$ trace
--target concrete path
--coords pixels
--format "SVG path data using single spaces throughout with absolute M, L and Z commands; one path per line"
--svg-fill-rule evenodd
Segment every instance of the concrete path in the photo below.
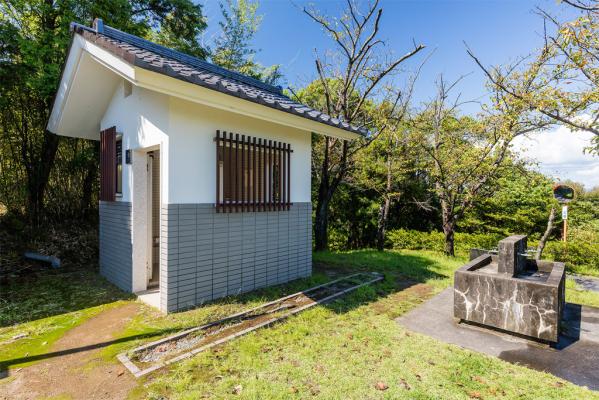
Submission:
M 590 277 L 577 275 L 571 274 L 573 275 L 568 275 L 568 277 L 573 279 L 579 286 L 586 290 L 597 292 L 599 292 L 599 278 Z
M 457 324 L 453 317 L 453 288 L 448 288 L 438 295 L 408 313 L 397 319 L 398 323 L 410 330 L 429 336 L 444 342 L 454 344 L 464 348 L 494 356 L 509 362 L 518 363 L 542 371 L 548 372 L 578 385 L 594 390 L 599 390 L 599 319 L 599 309 L 571 304 L 566 305 L 563 325 L 565 332 L 560 338 L 560 342 L 554 347 L 543 346 L 531 341 L 495 331 L 463 324 Z

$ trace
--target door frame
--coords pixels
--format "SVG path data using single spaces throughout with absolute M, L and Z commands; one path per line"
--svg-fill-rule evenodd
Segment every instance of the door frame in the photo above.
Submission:
M 161 150 L 161 145 L 155 145 L 143 148 L 132 149 L 132 178 L 133 183 L 132 198 L 132 226 L 133 240 L 132 247 L 133 251 L 132 292 L 137 293 L 143 292 L 148 289 L 149 279 L 149 270 L 152 266 L 152 213 L 151 208 L 152 202 L 152 198 L 151 175 L 151 171 L 149 168 L 149 152 L 156 150 Z M 164 186 L 161 181 L 160 190 L 160 201 L 162 202 L 164 191 Z M 163 176 L 163 166 L 161 162 L 160 169 L 160 177 Z
M 148 286 L 152 277 L 153 261 L 153 209 L 153 163 L 154 159 L 153 154 L 149 154 L 154 150 L 146 151 L 147 163 L 147 181 L 146 185 L 147 189 L 146 200 L 147 206 L 147 224 L 146 261 L 146 287 Z

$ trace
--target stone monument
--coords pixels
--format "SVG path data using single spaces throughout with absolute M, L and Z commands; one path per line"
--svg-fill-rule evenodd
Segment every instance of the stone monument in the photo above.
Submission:
M 486 326 L 548 342 L 558 342 L 560 324 L 565 303 L 565 268 L 564 263 L 526 259 L 527 237 L 519 235 L 500 240 L 497 255 L 483 253 L 456 271 L 454 279 L 454 316 L 462 321 Z

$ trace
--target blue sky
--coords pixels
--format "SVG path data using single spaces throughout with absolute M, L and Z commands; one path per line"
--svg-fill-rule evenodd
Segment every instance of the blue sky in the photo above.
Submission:
M 381 36 L 386 42 L 388 49 L 398 55 L 403 54 L 411 48 L 413 40 L 427 46 L 426 52 L 436 50 L 423 69 L 416 87 L 415 98 L 416 103 L 426 101 L 434 95 L 436 78 L 442 73 L 449 81 L 468 73 L 457 89 L 463 100 L 485 100 L 484 75 L 466 54 L 464 40 L 485 64 L 505 64 L 529 53 L 542 45 L 542 19 L 533 11 L 538 5 L 561 19 L 571 19 L 574 15 L 573 11 L 553 0 L 382 0 L 383 16 L 381 22 Z M 314 51 L 322 52 L 332 47 L 332 42 L 315 23 L 302 13 L 302 8 L 311 3 L 325 14 L 338 16 L 346 4 L 344 0 L 308 1 L 292 0 L 261 0 L 259 13 L 263 15 L 262 25 L 255 38 L 254 46 L 260 50 L 255 59 L 264 65 L 280 64 L 288 85 L 299 88 L 317 77 L 314 65 Z M 584 174 L 590 169 L 599 169 L 599 161 L 595 158 L 582 155 L 582 145 L 574 151 L 581 153 L 577 160 L 570 156 L 562 163 L 559 158 L 553 157 L 550 165 L 543 165 L 544 152 L 539 148 L 543 143 L 542 138 L 525 142 L 533 150 L 528 153 L 540 162 L 542 171 L 560 178 L 572 178 L 583 182 L 588 187 L 599 185 L 599 178 L 593 178 L 594 174 Z M 220 11 L 217 0 L 203 0 L 204 13 L 208 19 L 208 29 L 205 35 L 205 42 L 210 43 L 219 30 Z M 422 54 L 407 65 L 408 69 L 415 69 L 426 55 Z M 478 105 L 470 104 L 464 107 L 464 112 L 476 112 Z M 568 134 L 562 130 L 562 136 Z
M 427 46 L 426 52 L 435 49 L 435 53 L 425 66 L 417 87 L 417 100 L 425 101 L 434 94 L 434 82 L 440 73 L 451 80 L 472 72 L 459 87 L 463 99 L 473 100 L 481 98 L 485 93 L 483 76 L 465 52 L 464 40 L 486 64 L 506 63 L 528 53 L 542 44 L 540 34 L 543 28 L 541 18 L 533 12 L 536 5 L 541 6 L 557 15 L 564 15 L 566 9 L 553 0 L 525 1 L 521 0 L 384 0 L 379 3 L 383 9 L 381 25 L 381 36 L 390 50 L 399 55 L 409 50 L 414 40 Z M 261 50 L 255 58 L 264 65 L 280 64 L 289 85 L 300 86 L 315 78 L 314 49 L 321 52 L 331 47 L 332 43 L 315 23 L 302 13 L 302 8 L 311 3 L 326 14 L 339 15 L 341 9 L 345 7 L 345 0 L 309 1 L 291 0 L 261 0 L 259 12 L 263 17 L 262 26 L 255 39 L 255 47 Z M 212 37 L 218 34 L 218 23 L 220 12 L 217 0 L 208 0 L 203 3 L 209 26 L 205 39 L 210 42 Z M 422 53 L 406 66 L 414 69 L 423 59 L 426 54 Z

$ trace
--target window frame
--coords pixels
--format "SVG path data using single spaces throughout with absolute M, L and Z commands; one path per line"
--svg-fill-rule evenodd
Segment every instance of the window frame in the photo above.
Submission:
M 248 212 L 289 210 L 291 205 L 291 152 L 291 144 L 229 132 L 223 131 L 217 130 L 215 139 L 216 145 L 216 200 L 215 205 L 218 212 Z
M 121 197 L 123 188 L 123 153 L 123 137 L 122 133 L 117 133 L 115 139 L 115 158 L 114 167 L 115 181 L 114 192 L 117 197 Z

